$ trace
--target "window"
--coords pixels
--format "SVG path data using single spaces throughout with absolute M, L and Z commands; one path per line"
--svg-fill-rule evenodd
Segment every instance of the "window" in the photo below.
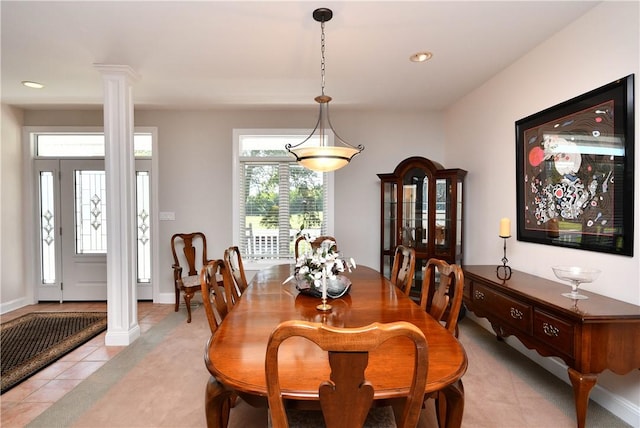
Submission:
M 328 234 L 332 229 L 332 174 L 313 172 L 298 165 L 295 160 L 284 148 L 287 143 L 296 144 L 304 140 L 311 133 L 301 130 L 234 130 L 234 242 L 238 243 L 244 259 L 253 262 L 264 260 L 289 260 L 293 258 L 295 236 L 301 228 L 312 235 Z
M 37 157 L 105 157 L 105 140 L 103 132 L 89 133 L 73 133 L 66 132 L 62 133 L 37 133 L 35 137 Z M 134 155 L 136 158 L 141 157 L 151 157 L 152 153 L 152 133 L 135 132 L 134 137 Z

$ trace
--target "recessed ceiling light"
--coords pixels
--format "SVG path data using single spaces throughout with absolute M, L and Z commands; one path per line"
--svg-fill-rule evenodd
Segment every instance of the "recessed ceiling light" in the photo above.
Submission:
M 44 85 L 40 83 L 32 81 L 22 81 L 21 83 L 25 86 L 31 88 L 40 89 L 44 88 Z
M 433 54 L 431 52 L 425 51 L 423 52 L 419 52 L 414 54 L 410 56 L 410 61 L 415 62 L 424 62 L 432 58 Z

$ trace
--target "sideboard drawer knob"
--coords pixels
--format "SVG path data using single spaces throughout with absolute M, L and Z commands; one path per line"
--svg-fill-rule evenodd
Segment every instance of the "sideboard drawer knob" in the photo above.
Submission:
M 522 311 L 518 310 L 517 308 L 511 307 L 510 309 L 510 313 L 511 317 L 515 319 L 522 320 L 524 315 Z
M 559 329 L 550 324 L 546 322 L 543 322 L 543 330 L 545 334 L 551 337 L 558 337 L 559 333 Z
M 474 295 L 476 300 L 484 300 L 485 294 L 478 290 L 475 290 Z

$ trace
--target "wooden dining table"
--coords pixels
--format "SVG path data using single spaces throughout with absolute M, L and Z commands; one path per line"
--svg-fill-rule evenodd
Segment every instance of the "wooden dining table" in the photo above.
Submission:
M 292 265 L 276 265 L 258 272 L 238 302 L 209 340 L 205 352 L 205 362 L 211 376 L 206 388 L 205 403 L 208 427 L 227 427 L 231 398 L 236 394 L 252 406 L 267 406 L 267 390 L 265 376 L 265 353 L 270 334 L 279 323 L 288 320 L 301 320 L 324 323 L 339 327 L 360 327 L 376 322 L 408 321 L 419 327 L 424 333 L 428 343 L 429 364 L 425 394 L 441 391 L 446 399 L 445 427 L 457 427 L 461 425 L 464 403 L 464 395 L 461 380 L 467 368 L 467 358 L 464 348 L 456 338 L 376 270 L 363 266 L 345 274 L 352 284 L 348 294 L 338 299 L 330 299 L 331 312 L 320 312 L 316 308 L 321 299 L 300 294 L 293 281 L 282 283 L 295 271 Z M 288 406 L 300 408 L 319 408 L 318 388 L 320 383 L 329 378 L 329 367 L 326 353 L 304 339 L 292 337 L 280 346 L 279 367 L 283 398 Z M 406 339 L 389 340 L 371 354 L 366 374 L 367 378 L 374 386 L 376 404 L 385 405 L 406 396 L 413 370 L 413 344 Z

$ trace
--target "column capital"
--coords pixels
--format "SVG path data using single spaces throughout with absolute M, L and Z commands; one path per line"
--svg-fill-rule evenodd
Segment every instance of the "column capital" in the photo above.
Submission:
M 118 76 L 125 76 L 131 81 L 136 81 L 140 79 L 140 76 L 134 69 L 127 65 L 105 64 L 97 63 L 93 66 L 104 76 L 110 76 L 108 75 Z

